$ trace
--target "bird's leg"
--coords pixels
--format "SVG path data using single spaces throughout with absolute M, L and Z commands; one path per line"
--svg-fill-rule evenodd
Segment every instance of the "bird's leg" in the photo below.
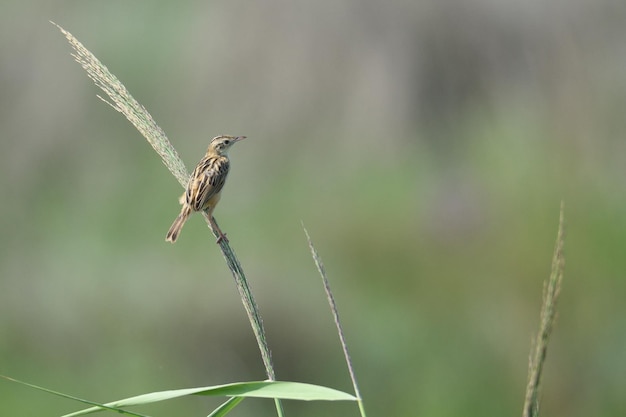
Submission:
M 211 225 L 218 234 L 219 235 L 216 242 L 218 244 L 222 242 L 223 241 L 228 242 L 228 240 L 225 233 L 223 233 L 217 224 L 212 214 L 209 214 L 209 217 Z

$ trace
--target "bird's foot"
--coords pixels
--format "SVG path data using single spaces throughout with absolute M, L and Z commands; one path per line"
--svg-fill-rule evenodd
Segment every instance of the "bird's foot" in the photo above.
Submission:
M 223 241 L 227 243 L 229 242 L 227 238 L 226 234 L 223 233 L 217 238 L 216 243 L 219 244 Z

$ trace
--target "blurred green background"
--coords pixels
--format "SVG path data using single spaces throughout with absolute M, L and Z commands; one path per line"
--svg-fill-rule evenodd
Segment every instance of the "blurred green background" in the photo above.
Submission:
M 626 141 L 626 8 L 621 2 L 583 0 L 566 2 L 369 0 L 229 2 L 101 1 L 7 1 L 0 4 L 0 219 L 3 235 L 0 253 L 0 373 L 99 402 L 156 390 L 265 379 L 260 357 L 229 272 L 201 216 L 193 216 L 174 247 L 163 239 L 178 210 L 180 187 L 139 133 L 120 115 L 95 97 L 101 93 L 72 59 L 68 44 L 49 19 L 68 29 L 107 66 L 154 116 L 191 169 L 204 153 L 209 139 L 222 132 L 250 137 L 232 150 L 233 169 L 216 215 L 247 272 L 263 316 L 279 379 L 304 381 L 352 391 L 317 271 L 311 261 L 300 221 L 304 221 L 327 267 L 369 416 L 496 416 L 521 415 L 531 339 L 537 330 L 543 281 L 548 278 L 561 198 L 565 201 L 567 230 L 565 278 L 558 321 L 549 351 L 542 396 L 542 414 L 559 416 L 626 415 L 626 280 Z M 78 404 L 0 380 L 0 415 L 59 415 L 82 407 Z M 191 398 L 139 410 L 154 415 L 205 416 L 218 399 Z M 287 403 L 287 416 L 358 416 L 355 404 Z M 270 400 L 246 401 L 234 415 L 275 415 Z

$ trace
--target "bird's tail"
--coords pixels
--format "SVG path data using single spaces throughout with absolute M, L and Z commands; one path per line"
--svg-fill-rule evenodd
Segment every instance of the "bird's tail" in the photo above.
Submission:
M 167 233 L 166 237 L 166 241 L 173 243 L 175 243 L 182 228 L 185 223 L 191 214 L 192 211 L 190 206 L 184 205 L 180 213 L 176 218 Z

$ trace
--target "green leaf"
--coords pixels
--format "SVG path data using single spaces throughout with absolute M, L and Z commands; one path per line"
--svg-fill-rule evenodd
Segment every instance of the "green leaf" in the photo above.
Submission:
M 208 417 L 222 417 L 224 416 L 238 405 L 242 401 L 244 400 L 244 397 L 231 397 L 225 402 L 213 411 Z
M 108 403 L 104 406 L 118 408 L 146 404 L 192 395 L 224 396 L 241 397 L 273 398 L 310 401 L 314 400 L 333 401 L 341 400 L 356 401 L 357 398 L 344 392 L 321 386 L 303 383 L 278 381 L 255 381 L 253 382 L 243 382 L 207 387 L 172 390 L 149 393 Z M 74 413 L 68 414 L 62 417 L 72 417 L 104 410 L 100 407 L 92 407 Z

